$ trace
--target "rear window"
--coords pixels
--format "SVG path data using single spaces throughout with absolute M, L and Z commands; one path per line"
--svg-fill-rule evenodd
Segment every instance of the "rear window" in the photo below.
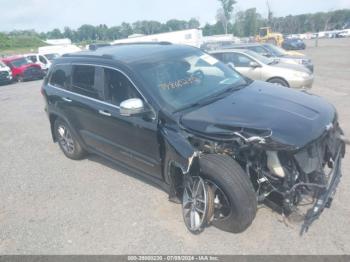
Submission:
M 56 65 L 53 70 L 50 78 L 50 82 L 49 83 L 54 86 L 65 89 L 69 89 L 69 81 L 70 77 L 71 67 L 70 65 Z

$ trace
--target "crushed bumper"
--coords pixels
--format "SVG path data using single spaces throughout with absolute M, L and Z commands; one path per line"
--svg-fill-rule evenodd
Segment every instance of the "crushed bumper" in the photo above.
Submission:
M 328 185 L 324 188 L 315 201 L 315 203 L 312 208 L 309 209 L 306 214 L 303 225 L 302 225 L 300 233 L 301 235 L 305 232 L 306 233 L 313 222 L 319 218 L 325 208 L 329 208 L 330 207 L 335 193 L 341 177 L 342 176 L 341 169 L 342 150 L 339 148 L 335 159 L 333 168 L 328 175 L 329 179 Z

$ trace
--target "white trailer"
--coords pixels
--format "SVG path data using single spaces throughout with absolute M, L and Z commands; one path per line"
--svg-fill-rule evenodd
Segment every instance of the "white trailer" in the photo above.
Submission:
M 38 53 L 41 54 L 45 55 L 48 54 L 59 54 L 60 56 L 68 53 L 72 53 L 76 52 L 81 51 L 81 49 L 75 45 L 69 44 L 65 45 L 52 45 L 40 47 L 38 49 Z
M 121 39 L 113 41 L 111 44 L 133 43 L 142 42 L 168 42 L 176 44 L 183 44 L 198 47 L 198 48 L 202 45 L 203 41 L 203 39 L 202 30 L 198 29 L 188 29 L 190 30 L 185 30 L 163 33 L 150 35 L 138 36 L 129 37 L 125 39 Z

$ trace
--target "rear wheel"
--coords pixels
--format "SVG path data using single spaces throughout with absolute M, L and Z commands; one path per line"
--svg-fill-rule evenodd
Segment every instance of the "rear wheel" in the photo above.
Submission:
M 24 82 L 24 77 L 20 75 L 18 76 L 17 77 L 17 82 Z
M 287 83 L 284 79 L 278 78 L 271 78 L 273 79 L 269 79 L 268 82 L 271 83 L 278 85 L 285 86 L 285 87 L 289 87 L 288 81 Z
M 81 159 L 85 156 L 86 152 L 85 151 L 74 136 L 71 131 L 67 123 L 60 119 L 57 119 L 54 124 L 54 128 L 55 136 L 61 149 L 66 156 L 71 159 L 77 160 Z

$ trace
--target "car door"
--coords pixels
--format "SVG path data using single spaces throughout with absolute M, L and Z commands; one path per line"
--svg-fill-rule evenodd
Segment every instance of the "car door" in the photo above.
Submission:
M 90 150 L 128 165 L 152 176 L 161 177 L 161 164 L 158 145 L 157 126 L 155 119 L 144 117 L 146 116 L 121 116 L 119 108 L 120 101 L 128 98 L 141 97 L 141 96 L 127 77 L 115 69 L 107 68 L 99 66 L 81 65 L 73 65 L 71 90 L 80 95 L 71 97 L 71 116 L 75 126 L 83 140 Z
M 104 127 L 102 131 L 103 136 L 106 140 L 103 147 L 108 150 L 108 154 L 121 161 L 150 175 L 161 178 L 161 162 L 158 139 L 157 127 L 157 123 L 154 113 L 144 115 L 124 116 L 120 114 L 119 106 L 122 101 L 133 98 L 137 98 L 142 99 L 147 108 L 151 110 L 150 106 L 129 78 L 121 71 L 116 69 L 103 67 L 103 87 L 105 91 L 105 104 L 102 104 L 100 109 L 101 119 Z
M 103 103 L 103 90 L 98 88 L 98 80 L 102 70 L 95 66 L 87 65 L 56 64 L 49 80 L 50 85 L 56 89 L 54 93 L 50 95 L 51 99 L 51 103 L 55 104 L 59 115 L 64 118 L 83 142 L 89 147 L 93 146 L 90 142 L 89 137 L 96 133 L 95 126 L 99 124 L 99 115 L 97 112 L 100 103 Z
M 233 64 L 235 69 L 243 75 L 251 79 L 256 80 L 261 80 L 261 68 L 260 66 L 256 67 L 251 65 L 252 62 L 260 64 L 258 62 L 247 56 L 245 54 L 232 52 L 228 52 L 226 53 L 222 53 L 222 61 L 227 64 L 232 63 Z

